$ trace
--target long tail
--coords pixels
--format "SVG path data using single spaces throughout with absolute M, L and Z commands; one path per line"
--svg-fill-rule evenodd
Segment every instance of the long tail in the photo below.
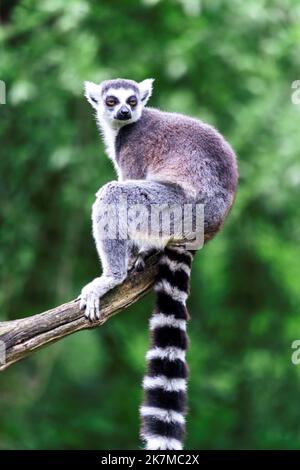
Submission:
M 147 373 L 143 380 L 144 396 L 144 402 L 140 410 L 142 422 L 141 437 L 145 444 L 145 448 L 149 450 L 181 450 L 185 431 L 186 395 L 188 368 L 184 357 L 188 346 L 188 338 L 186 332 L 186 323 L 189 317 L 186 307 L 186 302 L 189 291 L 189 282 L 192 260 L 192 254 L 183 248 L 165 248 L 159 263 L 159 271 L 154 288 L 157 294 L 157 304 L 150 321 L 150 328 L 152 335 L 150 348 L 146 355 L 147 363 Z

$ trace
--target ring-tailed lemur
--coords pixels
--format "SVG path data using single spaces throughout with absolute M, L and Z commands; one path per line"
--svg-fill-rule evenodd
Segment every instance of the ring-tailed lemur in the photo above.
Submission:
M 139 267 L 148 249 L 157 248 L 161 251 L 158 274 L 154 288 L 157 294 L 157 305 L 150 321 L 150 329 L 152 334 L 151 347 L 147 354 L 148 370 L 143 382 L 145 397 L 141 410 L 142 424 L 141 436 L 147 449 L 182 449 L 185 421 L 187 368 L 185 357 L 188 341 L 186 333 L 186 323 L 188 316 L 186 305 L 193 253 L 184 244 L 190 237 L 173 228 L 172 235 L 156 238 L 150 235 L 148 228 L 130 228 L 126 238 L 122 235 L 128 224 L 128 215 L 132 206 L 151 209 L 157 205 L 169 208 L 174 206 L 181 207 L 190 204 L 204 204 L 204 241 L 211 239 L 221 228 L 235 197 L 238 175 L 235 155 L 230 146 L 216 130 L 200 121 L 183 115 L 164 112 L 145 106 L 152 92 L 152 79 L 147 79 L 139 83 L 131 80 L 116 79 L 104 81 L 99 85 L 89 82 L 85 82 L 85 95 L 95 110 L 98 124 L 104 140 L 108 155 L 114 163 L 118 176 L 118 181 L 112 181 L 98 191 L 92 212 L 93 233 L 104 273 L 82 289 L 80 305 L 88 319 L 95 321 L 100 318 L 99 298 L 112 288 L 121 283 L 126 277 L 131 258 L 138 248 L 140 252 Z M 118 237 L 110 236 L 107 221 L 113 214 L 113 207 L 117 207 Z M 120 209 L 120 199 L 126 200 L 126 210 Z M 143 215 L 139 222 L 149 221 L 149 215 Z

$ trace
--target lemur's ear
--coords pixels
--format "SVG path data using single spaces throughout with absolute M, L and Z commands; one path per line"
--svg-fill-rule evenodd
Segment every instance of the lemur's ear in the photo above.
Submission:
M 86 81 L 84 83 L 84 87 L 85 95 L 90 104 L 95 108 L 97 108 L 99 101 L 101 97 L 101 85 L 98 85 L 92 82 Z
M 138 84 L 140 92 L 141 98 L 141 100 L 145 106 L 152 93 L 152 87 L 154 80 L 154 79 L 150 78 L 152 79 L 146 79 L 144 80 Z

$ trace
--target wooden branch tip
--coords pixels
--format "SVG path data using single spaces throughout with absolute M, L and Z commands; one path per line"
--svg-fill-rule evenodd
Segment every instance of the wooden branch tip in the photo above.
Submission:
M 158 255 L 155 255 L 147 260 L 145 270 L 141 273 L 134 270 L 130 271 L 125 281 L 119 286 L 107 293 L 101 300 L 101 318 L 93 323 L 89 322 L 79 308 L 79 300 L 74 300 L 44 312 L 28 317 L 12 321 L 0 322 L 0 371 L 4 370 L 12 364 L 24 358 L 34 351 L 75 332 L 82 330 L 99 326 L 106 322 L 111 316 L 125 309 L 145 295 L 152 287 L 157 270 L 158 260 Z

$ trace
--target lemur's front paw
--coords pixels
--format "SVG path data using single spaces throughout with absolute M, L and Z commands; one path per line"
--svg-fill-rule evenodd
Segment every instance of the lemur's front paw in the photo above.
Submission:
M 100 298 L 101 294 L 100 283 L 100 278 L 96 278 L 82 289 L 80 296 L 80 308 L 81 310 L 85 309 L 85 317 L 91 321 L 95 321 L 100 319 Z

